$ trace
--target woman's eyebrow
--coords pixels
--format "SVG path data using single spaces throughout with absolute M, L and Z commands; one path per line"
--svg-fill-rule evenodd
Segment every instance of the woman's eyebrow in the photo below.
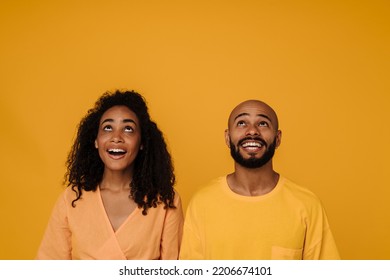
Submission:
M 123 121 L 121 122 L 126 123 L 134 123 L 136 125 L 138 124 L 132 119 L 123 119 Z M 114 122 L 114 119 L 106 119 L 104 120 L 103 120 L 101 124 L 103 124 L 107 122 Z

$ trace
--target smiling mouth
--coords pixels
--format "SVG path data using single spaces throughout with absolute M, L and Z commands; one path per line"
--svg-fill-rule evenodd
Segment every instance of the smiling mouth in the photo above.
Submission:
M 240 140 L 238 144 L 240 146 L 245 149 L 255 150 L 256 149 L 261 149 L 261 148 L 266 146 L 266 144 L 264 140 L 259 137 L 251 138 L 253 137 L 247 137 L 245 138 Z
M 126 154 L 126 151 L 122 149 L 109 149 L 108 152 L 111 155 L 117 156 Z
M 246 142 L 241 145 L 244 148 L 260 148 L 264 145 L 262 143 L 253 141 L 248 141 L 250 142 Z

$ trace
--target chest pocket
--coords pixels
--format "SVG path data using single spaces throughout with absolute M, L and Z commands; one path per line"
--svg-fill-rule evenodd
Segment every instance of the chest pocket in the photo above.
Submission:
M 294 249 L 281 247 L 277 246 L 273 246 L 272 249 L 272 254 L 271 256 L 272 260 L 302 260 L 302 249 Z

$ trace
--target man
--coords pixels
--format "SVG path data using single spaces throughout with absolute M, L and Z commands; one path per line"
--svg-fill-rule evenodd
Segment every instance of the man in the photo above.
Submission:
M 256 100 L 247 100 L 235 107 L 231 113 L 228 122 L 228 128 L 225 132 L 226 143 L 234 160 L 234 172 L 216 180 L 198 192 L 192 199 L 188 207 L 185 222 L 183 240 L 181 248 L 180 259 L 339 259 L 339 254 L 329 227 L 327 218 L 319 200 L 312 192 L 295 184 L 274 171 L 272 160 L 276 148 L 280 145 L 282 134 L 278 127 L 278 117 L 272 108 L 263 102 Z

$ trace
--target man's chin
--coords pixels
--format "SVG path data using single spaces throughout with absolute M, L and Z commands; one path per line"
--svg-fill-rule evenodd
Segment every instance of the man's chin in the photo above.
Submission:
M 264 152 L 259 151 L 253 152 L 249 151 L 245 151 L 240 148 L 237 149 L 231 142 L 230 150 L 232 158 L 241 166 L 248 168 L 259 168 L 263 166 L 271 160 L 274 154 L 275 151 L 276 139 L 273 144 L 269 146 L 269 149 L 265 149 Z
M 246 154 L 240 153 L 241 158 L 246 161 L 249 160 L 247 161 L 257 160 L 261 159 L 262 155 L 263 154 L 255 153 L 244 153 Z

